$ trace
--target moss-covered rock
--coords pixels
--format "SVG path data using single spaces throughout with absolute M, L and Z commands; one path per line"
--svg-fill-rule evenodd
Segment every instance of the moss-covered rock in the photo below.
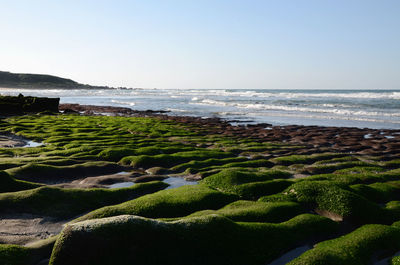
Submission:
M 323 153 L 325 154 L 304 155 L 296 155 L 282 156 L 275 158 L 271 159 L 272 162 L 278 164 L 282 165 L 301 164 L 310 164 L 315 162 L 319 160 L 323 160 L 336 158 L 345 156 L 345 154 L 329 153 Z
M 39 184 L 37 184 L 25 181 L 18 180 L 12 177 L 7 173 L 3 171 L 0 171 L 0 193 L 3 192 L 10 192 L 24 190 L 36 188 L 42 186 Z
M 134 200 L 128 201 L 118 205 L 104 207 L 89 213 L 77 219 L 77 221 L 91 219 L 127 214 L 137 215 L 145 217 L 156 218 L 178 217 L 185 216 L 199 210 L 212 209 L 217 209 L 236 200 L 236 196 L 223 193 L 213 190 L 202 185 L 195 185 L 191 186 L 183 186 L 179 188 L 166 190 L 161 191 L 138 198 Z
M 7 170 L 9 174 L 18 179 L 31 181 L 35 182 L 54 183 L 58 183 L 87 177 L 97 175 L 104 174 L 117 173 L 125 168 L 115 163 L 98 161 L 99 162 L 88 162 L 84 163 L 65 166 L 55 166 L 43 164 L 30 163 L 26 165 L 20 167 L 14 168 Z
M 325 181 L 302 181 L 294 184 L 287 188 L 283 195 L 289 197 L 289 200 L 294 200 L 302 204 L 310 209 L 320 210 L 333 213 L 346 219 L 350 219 L 357 222 L 367 223 L 370 222 L 381 222 L 385 220 L 386 214 L 378 205 L 355 193 L 345 189 L 331 182 Z
M 205 149 L 203 150 L 189 151 L 183 152 L 179 152 L 172 154 L 148 155 L 131 156 L 125 157 L 119 162 L 124 165 L 129 165 L 136 168 L 147 168 L 159 166 L 160 167 L 167 167 L 167 168 L 175 166 L 179 164 L 185 163 L 192 160 L 205 160 L 211 158 L 225 158 L 233 155 L 231 153 L 214 150 L 209 150 Z
M 7 244 L 0 244 L 0 264 L 5 265 L 34 265 L 41 264 L 40 262 L 48 260 L 51 256 L 52 250 L 58 236 L 54 236 L 43 240 L 40 240 L 27 246 L 23 246 Z
M 0 263 L 6 265 L 22 265 L 29 264 L 29 252 L 27 248 L 20 246 L 16 245 L 0 244 Z
M 176 117 L 114 117 L 59 114 L 19 116 L 0 120 L 0 134 L 14 134 L 45 144 L 39 147 L 0 148 L 0 171 L 0 191 L 0 211 L 21 216 L 40 215 L 61 218 L 68 218 L 87 213 L 70 224 L 83 220 L 89 221 L 65 229 L 55 249 L 53 262 L 62 262 L 60 256 L 70 254 L 64 261 L 74 264 L 170 264 L 265 264 L 296 247 L 335 237 L 336 226 L 342 225 L 341 233 L 368 223 L 381 224 L 393 224 L 389 230 L 399 228 L 400 206 L 399 187 L 400 165 L 393 138 L 387 140 L 381 135 L 376 145 L 387 144 L 388 149 L 381 153 L 351 153 L 339 146 L 344 153 L 334 153 L 329 146 L 318 147 L 266 142 L 269 133 L 279 132 L 274 130 L 261 137 L 256 130 L 247 134 L 243 127 L 231 127 L 226 124 L 210 123 L 201 120 L 191 123 Z M 129 177 L 135 177 L 135 182 L 156 178 L 160 180 L 170 177 L 172 173 L 185 177 L 202 179 L 198 185 L 159 191 L 168 185 L 160 182 L 137 184 L 129 188 L 115 189 L 65 189 L 69 184 L 55 187 L 50 184 L 68 182 L 90 176 L 96 178 L 86 180 L 105 184 L 106 179 L 129 181 Z M 355 257 L 348 257 L 336 248 L 342 243 L 317 249 L 303 264 L 325 264 L 318 253 L 337 264 L 363 262 L 364 246 L 361 237 L 368 243 L 369 237 L 351 233 L 343 243 Z M 31 257 L 31 250 L 22 247 L 6 246 L 0 257 L 15 257 L 17 263 Z M 369 233 L 380 239 L 380 225 L 369 228 Z M 158 221 L 136 217 L 119 218 L 114 216 L 127 214 L 159 219 Z M 370 252 L 389 257 L 392 253 L 383 253 L 374 244 Z M 108 221 L 95 220 L 104 217 L 113 217 Z M 348 243 L 353 239 L 359 249 Z M 398 238 L 382 237 L 392 241 Z
M 339 238 L 322 242 L 318 244 L 312 249 L 306 252 L 288 264 L 292 265 L 321 264 L 333 265 L 340 264 L 352 264 L 356 265 L 371 264 L 374 258 L 378 255 L 393 253 L 400 249 L 400 229 L 395 227 L 374 224 L 366 225 L 346 235 Z
M 129 188 L 109 189 L 65 189 L 53 187 L 42 187 L 30 190 L 6 193 L 0 193 L 0 212 L 10 212 L 38 214 L 60 218 L 70 218 L 94 209 L 108 205 L 120 203 L 146 194 L 155 192 L 166 188 L 168 184 L 161 182 L 149 182 L 135 185 Z
M 387 202 L 393 200 L 400 200 L 400 182 L 387 182 L 385 183 L 375 183 L 367 185 L 363 184 L 351 185 L 350 188 L 360 195 L 370 200 L 378 203 L 382 203 Z
M 234 221 L 251 222 L 269 222 L 271 223 L 282 222 L 294 217 L 302 213 L 305 213 L 305 210 L 300 204 L 292 202 L 258 202 L 240 200 L 227 205 L 219 210 L 207 210 L 196 212 L 188 216 L 189 217 L 202 216 L 212 214 L 217 214 L 228 218 Z
M 164 222 L 135 216 L 124 215 L 81 222 L 69 225 L 64 229 L 56 243 L 50 262 L 51 265 L 75 264 L 134 264 L 227 264 L 231 265 L 240 264 L 264 264 L 278 256 L 282 250 L 291 248 L 299 241 L 315 236 L 328 235 L 336 231 L 337 225 L 329 219 L 312 215 L 300 215 L 286 222 L 278 224 L 258 223 L 236 223 L 227 218 L 217 215 L 209 215 L 170 222 Z

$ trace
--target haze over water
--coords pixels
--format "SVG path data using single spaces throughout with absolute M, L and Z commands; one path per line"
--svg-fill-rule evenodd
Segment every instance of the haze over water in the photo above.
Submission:
M 205 117 L 217 117 L 229 120 L 234 120 L 240 123 L 270 123 L 274 125 L 307 125 L 336 126 L 384 129 L 400 129 L 400 90 L 307 90 L 259 89 L 255 90 L 239 89 L 223 89 L 219 90 L 205 89 L 121 89 L 99 90 L 78 89 L 68 90 L 53 89 L 47 90 L 18 89 L 9 89 L 1 88 L 0 94 L 17 95 L 21 93 L 25 95 L 55 97 L 61 97 L 60 103 L 74 103 L 96 105 L 105 105 L 127 107 L 137 110 L 161 110 L 170 111 L 169 115 L 181 115 Z

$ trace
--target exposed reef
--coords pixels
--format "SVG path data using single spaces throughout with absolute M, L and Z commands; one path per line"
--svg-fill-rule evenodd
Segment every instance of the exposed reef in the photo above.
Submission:
M 395 130 L 381 130 L 304 126 L 273 126 L 266 124 L 234 126 L 228 121 L 190 117 L 176 117 L 154 112 L 139 112 L 120 108 L 74 105 L 60 105 L 63 112 L 53 115 L 33 114 L 0 119 L 0 133 L 5 141 L 20 139 L 20 144 L 2 144 L 0 151 L 0 264 L 30 265 L 45 264 L 113 264 L 117 265 L 134 264 L 152 265 L 159 264 L 268 264 L 290 255 L 290 264 L 369 264 L 384 260 L 398 265 L 400 245 L 400 132 Z M 168 189 L 167 179 L 181 178 L 183 184 L 196 184 Z M 31 148 L 23 145 L 28 139 L 42 144 Z M 184 179 L 198 181 L 185 183 Z

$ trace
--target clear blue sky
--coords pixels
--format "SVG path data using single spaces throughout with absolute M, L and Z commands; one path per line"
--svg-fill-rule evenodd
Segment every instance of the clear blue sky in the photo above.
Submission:
M 187 0 L 97 1 L 51 0 L 2 0 L 0 7 L 0 70 L 16 72 L 47 73 L 70 78 L 83 83 L 116 86 L 172 88 L 395 88 L 400 88 L 400 0 L 277 0 L 273 1 L 241 0 Z

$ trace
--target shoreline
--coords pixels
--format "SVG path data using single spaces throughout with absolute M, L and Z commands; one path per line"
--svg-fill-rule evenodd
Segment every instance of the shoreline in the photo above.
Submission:
M 154 110 L 140 111 L 122 107 L 85 105 L 75 104 L 60 104 L 59 109 L 68 113 L 72 113 L 88 115 L 103 115 L 105 114 L 118 116 L 151 117 L 187 123 L 193 123 L 201 126 L 214 127 L 213 132 L 224 135 L 251 137 L 257 140 L 307 145 L 311 147 L 322 148 L 338 152 L 357 152 L 374 155 L 381 154 L 396 154 L 398 149 L 400 149 L 400 129 L 376 129 L 352 127 L 317 126 L 297 125 L 275 126 L 265 123 L 241 125 L 232 125 L 231 122 L 237 122 L 216 118 L 206 118 L 187 116 L 176 116 L 168 115 L 167 111 Z
M 4 89 L 0 92 L 11 95 L 16 95 L 20 92 L 35 96 L 60 97 L 61 103 L 75 103 L 87 105 L 96 105 L 126 107 L 141 111 L 150 110 L 157 110 L 170 111 L 171 115 L 184 115 L 202 117 L 219 117 L 230 120 L 247 121 L 251 123 L 270 123 L 274 125 L 307 125 L 385 129 L 400 129 L 400 117 L 398 113 L 400 95 L 397 91 L 377 90 L 325 90 L 276 90 L 271 89 L 259 90 L 248 89 L 236 90 L 223 89 L 219 90 L 177 90 L 159 89 L 113 90 L 47 90 L 11 90 Z

